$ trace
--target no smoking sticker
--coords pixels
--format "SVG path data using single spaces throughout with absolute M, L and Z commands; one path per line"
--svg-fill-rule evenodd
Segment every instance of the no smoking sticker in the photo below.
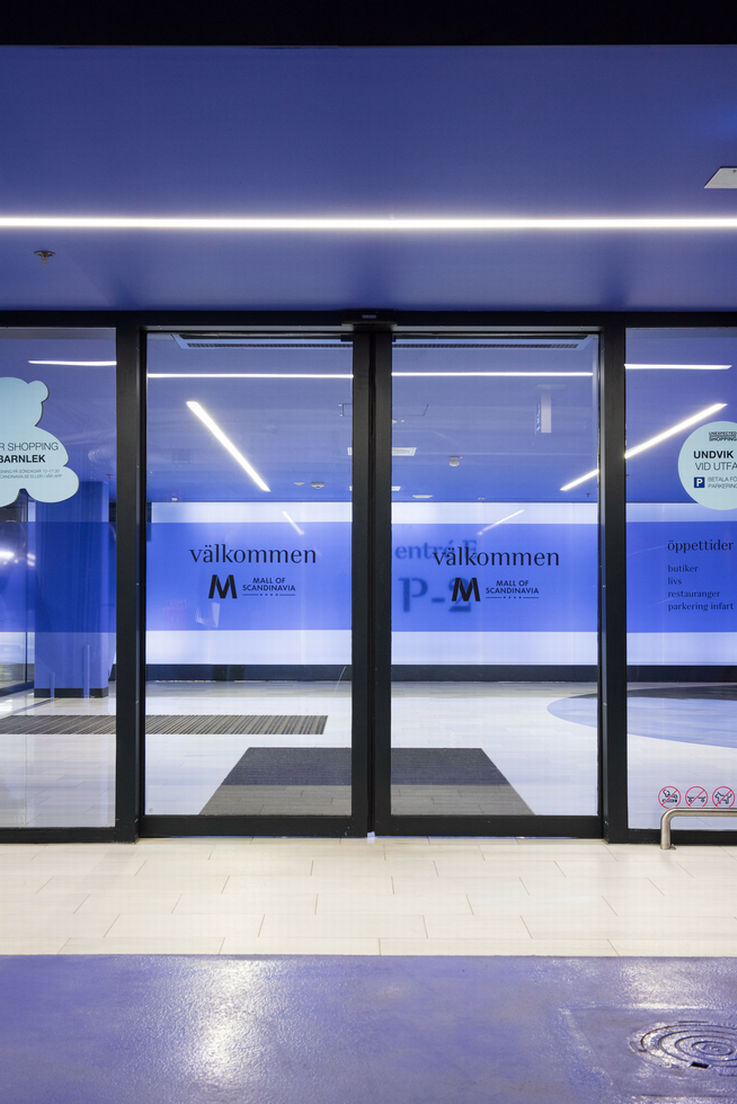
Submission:
M 705 806 L 708 802 L 709 798 L 707 791 L 701 786 L 696 785 L 689 788 L 685 794 L 685 801 L 688 806 L 698 808 Z
M 659 791 L 658 800 L 661 806 L 665 808 L 675 807 L 680 804 L 681 798 L 681 793 L 677 788 L 670 786 L 665 786 Z
M 731 808 L 735 803 L 735 793 L 732 788 L 725 786 L 720 786 L 713 791 L 712 800 L 714 807 Z

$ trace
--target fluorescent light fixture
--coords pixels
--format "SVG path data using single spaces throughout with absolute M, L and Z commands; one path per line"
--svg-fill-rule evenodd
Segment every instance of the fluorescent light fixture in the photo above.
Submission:
M 525 512 L 522 508 L 484 527 L 483 529 L 479 531 L 477 535 L 481 535 L 487 531 Z
M 391 491 L 394 492 L 398 492 L 402 489 L 400 485 L 396 485 L 391 487 Z
M 286 510 L 282 510 L 282 514 L 289 523 L 295 530 L 299 535 L 304 535 L 304 530 L 300 528 L 298 524 L 295 522 Z
M 371 215 L 336 217 L 327 216 L 225 217 L 190 216 L 80 216 L 31 214 L 0 216 L 0 230 L 107 230 L 237 232 L 272 233 L 316 232 L 407 233 L 421 232 L 478 233 L 601 231 L 621 232 L 737 230 L 737 216 L 563 216 L 524 217 L 514 216 L 399 216 Z
M 425 500 L 430 499 L 434 496 L 431 494 L 413 494 L 411 498 L 419 500 Z
M 28 363 L 32 365 L 61 366 L 103 367 L 116 366 L 116 360 L 29 360 Z
M 625 363 L 625 368 L 629 370 L 707 370 L 711 371 L 720 370 L 728 370 L 733 366 L 729 364 L 683 364 Z
M 717 403 L 712 405 L 639 444 L 627 450 L 624 455 L 624 459 L 629 459 L 673 436 L 723 409 L 728 404 L 724 403 Z M 598 475 L 599 467 L 593 470 L 561 487 L 560 491 L 567 491 Z
M 402 371 L 392 372 L 392 377 L 417 377 L 421 378 L 446 377 L 523 377 L 527 378 L 534 377 L 591 377 L 593 373 L 589 371 L 570 371 L 566 372 L 554 371 L 501 371 L 444 371 L 424 372 Z
M 280 380 L 289 379 L 345 379 L 349 380 L 353 378 L 351 374 L 323 373 L 267 373 L 245 372 L 172 372 L 160 373 L 152 372 L 147 375 L 147 379 L 276 379 Z M 43 362 L 28 362 L 32 363 L 45 363 Z
M 196 415 L 230 454 L 240 465 L 261 490 L 270 493 L 270 488 L 256 470 L 233 443 L 199 402 L 190 400 L 185 405 Z

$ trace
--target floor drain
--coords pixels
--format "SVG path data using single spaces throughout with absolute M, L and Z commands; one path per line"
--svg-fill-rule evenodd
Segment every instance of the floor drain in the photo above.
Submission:
M 725 1074 L 737 1074 L 737 1027 L 698 1021 L 685 1021 L 670 1025 L 658 1027 L 644 1034 L 634 1049 L 660 1060 L 664 1064 L 671 1067 L 710 1070 Z

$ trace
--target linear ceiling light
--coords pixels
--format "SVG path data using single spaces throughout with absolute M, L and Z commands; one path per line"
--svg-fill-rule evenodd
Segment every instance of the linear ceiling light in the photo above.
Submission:
M 724 370 L 730 369 L 733 366 L 729 364 L 683 364 L 625 363 L 625 368 L 629 370 Z
M 282 514 L 288 522 L 296 531 L 300 535 L 304 535 L 304 531 L 293 519 L 286 510 L 282 510 Z
M 589 371 L 518 371 L 442 371 L 424 372 L 402 371 L 391 372 L 393 377 L 419 377 L 423 378 L 446 377 L 467 377 L 471 378 L 484 377 L 577 377 L 591 377 L 593 373 Z
M 727 403 L 717 403 L 712 405 L 639 444 L 624 452 L 624 458 L 629 459 L 654 446 L 712 415 L 725 407 Z M 594 477 L 599 474 L 599 467 L 570 482 L 560 488 L 561 491 L 567 491 Z
M 485 532 L 523 513 L 524 509 L 522 508 L 484 527 L 482 530 L 478 531 L 477 535 L 481 535 Z
M 670 216 L 538 217 L 374 216 L 332 217 L 318 216 L 270 217 L 110 216 L 0 215 L 0 229 L 53 230 L 110 230 L 238 232 L 401 232 L 452 232 L 575 231 L 642 231 L 737 230 L 737 216 Z
M 234 458 L 262 491 L 270 492 L 270 488 L 255 469 L 233 443 L 199 402 L 189 400 L 185 405 L 200 419 L 213 435 Z
M 32 365 L 61 366 L 78 366 L 89 367 L 116 366 L 116 360 L 87 360 L 83 361 L 79 360 L 29 360 L 28 363 Z
M 184 372 L 178 373 L 174 372 L 158 373 L 150 372 L 147 379 L 276 379 L 280 380 L 289 379 L 353 379 L 352 374 L 322 373 L 264 373 L 242 372 Z

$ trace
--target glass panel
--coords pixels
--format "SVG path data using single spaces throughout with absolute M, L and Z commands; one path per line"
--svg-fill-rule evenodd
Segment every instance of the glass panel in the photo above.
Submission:
M 6 827 L 108 826 L 114 824 L 115 718 L 115 517 L 116 481 L 115 356 L 113 330 L 36 330 L 0 329 L 0 825 Z
M 350 813 L 351 686 L 351 538 L 352 346 L 337 339 L 261 339 L 240 335 L 166 334 L 149 338 L 148 426 L 147 661 L 146 811 L 151 814 L 226 815 L 346 815 Z
M 664 810 L 678 804 L 694 810 L 733 808 L 737 786 L 737 720 L 735 670 L 737 574 L 737 329 L 632 329 L 627 336 L 627 464 L 628 640 L 629 688 L 628 708 L 629 814 L 631 828 L 656 828 Z M 715 817 L 676 821 L 675 828 L 734 828 L 733 819 Z
M 397 814 L 596 815 L 597 807 L 597 339 L 592 336 L 533 336 L 458 340 L 399 340 L 394 347 L 393 574 L 392 812 Z

